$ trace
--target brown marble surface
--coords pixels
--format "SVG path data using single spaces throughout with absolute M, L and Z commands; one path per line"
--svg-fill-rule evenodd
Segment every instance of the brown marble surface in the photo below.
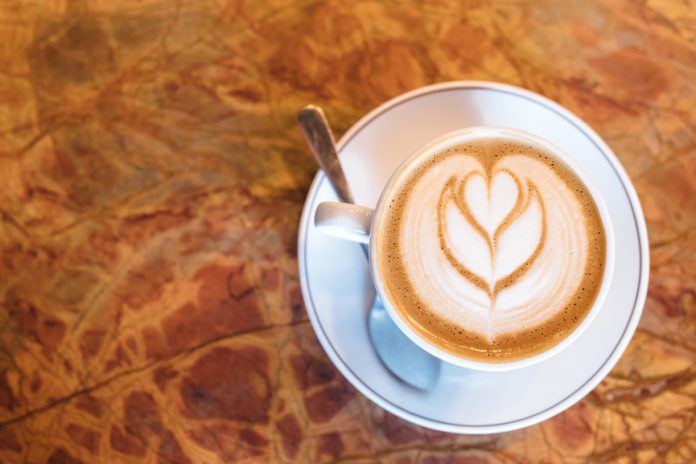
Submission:
M 0 463 L 63 463 L 382 462 L 387 463 L 696 462 L 696 4 L 692 1 L 531 2 L 239 0 L 50 1 L 4 0 L 0 14 Z M 523 86 L 554 99 L 586 119 L 614 149 L 637 187 L 649 225 L 652 266 L 647 307 L 633 342 L 611 375 L 580 403 L 551 420 L 522 431 L 490 436 L 455 436 L 411 426 L 370 403 L 342 378 L 322 351 L 307 320 L 299 289 L 296 255 L 297 226 L 304 196 L 316 169 L 294 120 L 297 109 L 310 101 L 323 105 L 339 134 L 376 105 L 407 90 L 429 83 L 461 79 L 497 80 Z

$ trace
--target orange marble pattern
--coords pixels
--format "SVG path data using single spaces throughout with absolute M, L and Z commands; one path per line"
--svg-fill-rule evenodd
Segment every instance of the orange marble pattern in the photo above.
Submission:
M 319 462 L 396 463 L 696 462 L 696 5 L 691 1 L 537 1 L 525 2 L 449 1 L 179 0 L 67 1 L 5 0 L 0 8 L 0 417 L 0 463 L 127 463 Z M 553 419 L 521 431 L 491 436 L 455 436 L 415 427 L 374 406 L 346 382 L 323 353 L 308 322 L 298 284 L 295 236 L 303 199 L 316 168 L 295 123 L 296 110 L 311 101 L 322 105 L 340 134 L 374 106 L 405 91 L 430 83 L 462 79 L 496 80 L 522 86 L 551 97 L 586 119 L 610 143 L 635 183 L 645 209 L 651 241 L 651 282 L 645 314 L 627 353 L 605 381 L 579 404 Z

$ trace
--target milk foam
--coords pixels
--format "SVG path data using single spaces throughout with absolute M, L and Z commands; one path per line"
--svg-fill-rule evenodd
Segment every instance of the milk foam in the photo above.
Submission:
M 463 330 L 491 343 L 500 337 L 525 331 L 556 319 L 574 305 L 580 293 L 595 289 L 584 289 L 585 285 L 598 287 L 599 277 L 587 282 L 588 262 L 601 254 L 596 247 L 595 228 L 586 227 L 589 195 L 559 174 L 558 168 L 542 156 L 531 156 L 513 144 L 509 151 L 489 161 L 462 148 L 441 158 L 410 180 L 409 193 L 399 206 L 398 255 L 402 269 L 416 299 L 454 332 Z

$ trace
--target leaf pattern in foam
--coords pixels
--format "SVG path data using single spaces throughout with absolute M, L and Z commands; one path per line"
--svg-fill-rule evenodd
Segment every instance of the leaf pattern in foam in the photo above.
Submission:
M 541 250 L 546 232 L 544 205 L 535 186 L 529 181 L 525 189 L 518 177 L 505 168 L 493 174 L 490 182 L 478 171 L 465 176 L 458 184 L 456 177 L 451 177 L 440 194 L 438 222 L 442 250 L 450 263 L 465 278 L 488 293 L 492 304 L 498 291 L 513 284 L 527 272 Z

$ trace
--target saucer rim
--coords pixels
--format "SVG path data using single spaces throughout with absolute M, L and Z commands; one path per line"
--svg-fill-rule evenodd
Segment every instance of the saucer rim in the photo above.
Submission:
M 483 81 L 450 81 L 426 86 L 402 94 L 380 105 L 358 120 L 337 142 L 337 151 L 340 156 L 345 146 L 377 117 L 397 106 L 411 100 L 437 93 L 455 90 L 481 90 L 498 92 L 525 99 L 549 109 L 581 131 L 606 159 L 616 174 L 629 201 L 638 240 L 640 270 L 631 312 L 619 339 L 608 356 L 587 380 L 564 398 L 533 414 L 506 422 L 472 425 L 440 421 L 414 413 L 394 403 L 371 389 L 367 382 L 358 377 L 343 360 L 327 335 L 319 319 L 309 287 L 306 246 L 308 229 L 319 187 L 326 176 L 322 171 L 318 171 L 308 191 L 300 220 L 298 238 L 298 261 L 301 290 L 313 330 L 330 359 L 352 385 L 369 399 L 387 411 L 415 424 L 437 430 L 454 433 L 481 434 L 496 433 L 520 429 L 543 421 L 565 410 L 580 400 L 599 384 L 616 364 L 630 342 L 641 317 L 646 298 L 649 273 L 649 251 L 647 229 L 643 212 L 636 191 L 625 170 L 611 149 L 590 126 L 564 107 L 537 93 L 507 84 Z

